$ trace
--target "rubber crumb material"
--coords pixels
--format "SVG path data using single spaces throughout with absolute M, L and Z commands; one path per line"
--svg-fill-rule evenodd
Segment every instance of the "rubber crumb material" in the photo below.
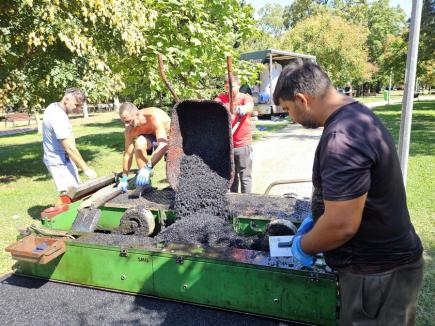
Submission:
M 311 211 L 311 204 L 308 199 L 288 198 L 274 196 L 270 196 L 249 194 L 230 194 L 228 196 L 230 211 L 230 216 L 259 216 L 288 219 L 294 222 L 301 222 Z
M 156 242 L 153 238 L 133 235 L 112 234 L 94 233 L 90 235 L 83 236 L 73 241 L 75 242 L 102 245 L 108 245 L 129 248 L 145 248 L 156 245 Z
M 181 160 L 179 182 L 179 187 L 175 197 L 175 203 L 174 207 L 177 218 L 183 218 L 199 212 L 204 215 L 208 215 L 223 218 L 227 218 L 229 213 L 228 208 L 228 202 L 226 197 L 228 180 L 220 176 L 218 172 L 211 169 L 198 155 L 184 155 Z
M 243 237 L 239 236 L 235 233 L 231 224 L 223 219 L 209 214 L 199 213 L 195 213 L 178 220 L 173 224 L 160 232 L 155 238 L 160 243 L 168 244 L 169 243 L 180 243 L 206 246 L 214 248 L 225 247 L 234 247 L 246 249 L 251 248 L 254 242 L 255 237 Z
M 93 232 L 96 228 L 99 219 L 101 215 L 101 211 L 97 208 L 91 207 L 90 208 L 86 208 L 79 210 L 73 223 L 71 230 L 77 232 Z

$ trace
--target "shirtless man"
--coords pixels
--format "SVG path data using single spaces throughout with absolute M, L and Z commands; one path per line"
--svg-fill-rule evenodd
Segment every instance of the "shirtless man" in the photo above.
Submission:
M 139 170 L 136 181 L 136 188 L 135 195 L 139 196 L 145 192 L 151 190 L 151 184 L 152 168 L 159 162 L 166 152 L 168 148 L 168 136 L 170 128 L 170 118 L 163 110 L 153 107 L 143 109 L 139 110 L 135 105 L 129 102 L 124 102 L 119 109 L 119 116 L 125 126 L 125 149 L 123 157 L 123 169 L 122 180 L 118 186 L 126 193 L 127 187 L 128 174 L 131 167 L 133 157 L 132 154 L 135 154 L 137 165 Z

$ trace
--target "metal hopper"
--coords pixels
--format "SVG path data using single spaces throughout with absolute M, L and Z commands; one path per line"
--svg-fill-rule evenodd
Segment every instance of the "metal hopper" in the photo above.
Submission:
M 178 186 L 178 179 L 180 172 L 180 165 L 183 155 L 197 155 L 214 171 L 224 178 L 228 180 L 228 188 L 231 184 L 234 176 L 233 146 L 231 130 L 231 119 L 228 110 L 221 104 L 213 101 L 197 100 L 187 100 L 179 102 L 175 105 L 172 112 L 168 154 L 166 169 L 167 177 L 172 189 L 177 190 Z

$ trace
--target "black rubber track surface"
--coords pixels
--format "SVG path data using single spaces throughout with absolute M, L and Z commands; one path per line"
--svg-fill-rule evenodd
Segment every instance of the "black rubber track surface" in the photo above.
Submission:
M 0 276 L 0 325 L 45 325 L 151 325 L 180 326 L 184 325 L 201 326 L 219 325 L 232 326 L 283 326 L 292 324 L 269 319 L 186 304 L 151 298 L 118 293 L 63 284 L 13 275 Z

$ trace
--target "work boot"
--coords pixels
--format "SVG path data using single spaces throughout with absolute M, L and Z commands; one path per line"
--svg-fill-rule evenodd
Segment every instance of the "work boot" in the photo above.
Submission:
M 152 189 L 151 185 L 146 185 L 142 186 L 137 186 L 135 190 L 130 193 L 129 197 L 134 198 L 139 198 L 145 194 L 151 191 L 152 191 Z

